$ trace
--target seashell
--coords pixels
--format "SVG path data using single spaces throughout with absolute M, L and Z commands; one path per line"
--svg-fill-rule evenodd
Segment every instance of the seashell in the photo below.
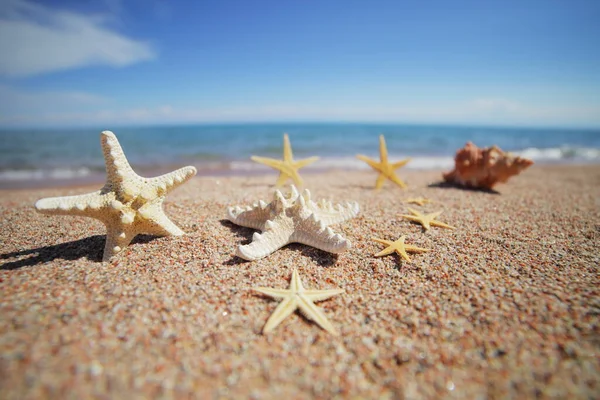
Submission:
M 443 174 L 443 178 L 447 182 L 473 188 L 492 189 L 493 186 L 500 182 L 505 182 L 511 177 L 516 175 L 534 163 L 531 160 L 519 157 L 507 152 L 502 151 L 499 147 L 495 145 L 487 148 L 480 148 L 471 142 L 467 142 L 465 146 L 457 151 L 455 158 L 455 168 L 451 171 Z

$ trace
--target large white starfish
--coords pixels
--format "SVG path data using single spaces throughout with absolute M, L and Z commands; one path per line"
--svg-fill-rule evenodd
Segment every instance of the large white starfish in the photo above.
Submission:
M 34 204 L 38 212 L 45 214 L 72 215 L 91 217 L 99 220 L 105 224 L 107 232 L 103 261 L 107 261 L 126 247 L 136 235 L 142 233 L 163 236 L 173 235 L 178 236 L 185 233 L 163 213 L 162 204 L 167 194 L 196 174 L 196 169 L 191 166 L 185 167 L 161 176 L 147 179 L 136 174 L 129 164 L 115 135 L 109 131 L 103 131 L 100 137 L 108 176 L 105 186 L 98 191 L 88 194 L 40 199 Z
M 298 273 L 296 269 L 294 269 L 289 289 L 277 289 L 261 287 L 252 288 L 253 290 L 277 299 L 284 299 L 277 307 L 267 322 L 263 329 L 263 333 L 268 333 L 280 324 L 283 320 L 297 309 L 299 309 L 305 317 L 315 322 L 324 329 L 334 335 L 338 335 L 335 329 L 327 319 L 325 315 L 313 302 L 325 300 L 333 296 L 344 292 L 344 289 L 316 290 L 307 290 L 303 286 Z
M 318 204 L 310 199 L 310 192 L 305 189 L 301 196 L 292 184 L 290 197 L 286 199 L 279 191 L 275 191 L 273 200 L 269 205 L 262 200 L 253 205 L 243 208 L 238 206 L 229 208 L 227 217 L 232 223 L 262 231 L 262 234 L 255 232 L 251 244 L 239 246 L 236 255 L 249 261 L 259 259 L 290 243 L 302 243 L 332 253 L 339 253 L 350 248 L 351 242 L 333 231 L 327 226 L 344 221 L 357 215 L 359 211 L 358 203 L 339 204 L 334 208 L 331 202 L 323 200 Z

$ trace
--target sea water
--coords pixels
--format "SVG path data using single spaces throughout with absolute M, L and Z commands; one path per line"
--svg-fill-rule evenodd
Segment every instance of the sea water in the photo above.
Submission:
M 541 163 L 600 163 L 600 130 L 472 127 L 383 124 L 336 124 L 279 123 L 273 124 L 199 125 L 112 128 L 135 171 L 149 174 L 165 172 L 181 166 L 192 165 L 197 167 L 200 175 L 244 174 L 266 172 L 269 168 L 251 161 L 250 155 L 277 158 L 282 158 L 283 133 L 289 133 L 295 158 L 299 159 L 312 156 L 321 156 L 320 160 L 306 168 L 316 170 L 369 168 L 366 164 L 356 159 L 356 154 L 363 154 L 377 159 L 379 155 L 378 136 L 385 134 L 390 160 L 412 157 L 406 168 L 429 169 L 451 169 L 455 151 L 470 141 L 481 147 L 496 144 L 504 150 L 513 152 Z M 101 129 L 72 129 L 59 130 L 0 130 L 0 187 L 4 188 L 76 183 L 104 180 L 104 163 L 99 137 Z

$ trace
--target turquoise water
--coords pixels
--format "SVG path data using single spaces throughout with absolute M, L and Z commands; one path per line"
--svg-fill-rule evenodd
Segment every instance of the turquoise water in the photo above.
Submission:
M 365 168 L 365 164 L 355 159 L 357 153 L 378 157 L 378 134 L 385 135 L 391 158 L 413 157 L 408 168 L 450 168 L 455 151 L 470 140 L 479 146 L 499 145 L 502 149 L 517 152 L 539 163 L 559 162 L 566 163 L 600 163 L 600 130 L 585 130 L 398 125 L 371 124 L 280 124 L 205 125 L 126 128 L 113 129 L 133 167 L 142 171 L 160 171 L 183 165 L 196 165 L 200 174 L 223 173 L 240 174 L 268 169 L 249 160 L 251 155 L 281 158 L 283 132 L 289 133 L 295 157 L 300 158 L 316 155 L 322 158 L 313 168 Z M 25 182 L 79 179 L 103 173 L 104 165 L 99 139 L 100 129 L 73 129 L 69 130 L 0 130 L 0 183 L 1 187 L 22 186 Z

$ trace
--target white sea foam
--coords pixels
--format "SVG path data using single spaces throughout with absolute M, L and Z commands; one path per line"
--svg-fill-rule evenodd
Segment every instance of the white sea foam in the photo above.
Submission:
M 0 171 L 0 181 L 14 181 L 37 180 L 35 181 L 44 180 L 65 180 L 84 177 L 90 175 L 91 171 L 89 168 L 83 167 L 79 168 L 70 168 L 40 169 L 25 169 L 21 170 L 17 169 L 12 169 Z
M 519 151 L 514 152 L 514 153 L 526 158 L 536 161 L 546 161 L 550 162 L 571 161 L 596 162 L 600 162 L 600 149 L 596 148 L 591 148 L 568 146 L 562 146 L 564 147 L 542 149 L 536 148 L 529 148 Z
M 540 148 L 528 148 L 511 153 L 533 160 L 537 163 L 576 163 L 580 162 L 587 163 L 600 163 L 600 149 L 565 146 L 564 147 L 539 149 Z M 406 164 L 405 168 L 422 170 L 433 169 L 451 169 L 454 165 L 454 155 L 450 156 L 411 156 L 404 154 L 400 154 L 396 155 L 390 154 L 388 159 L 392 162 L 411 157 L 411 161 Z M 319 161 L 306 167 L 307 170 L 314 169 L 347 169 L 362 170 L 370 168 L 367 164 L 353 156 L 342 156 L 340 157 L 321 157 Z M 230 169 L 233 171 L 267 171 L 269 167 L 247 160 L 230 162 Z M 371 154 L 370 157 L 379 161 L 379 156 Z

